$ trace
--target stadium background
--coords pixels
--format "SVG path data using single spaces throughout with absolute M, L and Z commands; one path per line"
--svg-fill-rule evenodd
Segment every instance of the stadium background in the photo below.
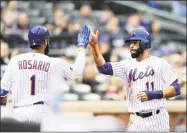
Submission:
M 1 1 L 1 56 L 0 60 L 1 70 L 1 78 L 5 70 L 8 62 L 13 56 L 30 51 L 28 43 L 27 33 L 29 29 L 36 25 L 44 25 L 49 29 L 52 36 L 50 43 L 50 56 L 59 57 L 66 60 L 71 63 L 75 61 L 77 50 L 76 44 L 77 34 L 80 29 L 81 25 L 85 24 L 93 27 L 94 30 L 99 30 L 99 42 L 101 51 L 106 61 L 118 61 L 130 57 L 129 46 L 124 44 L 124 40 L 132 29 L 139 27 L 144 27 L 152 34 L 152 49 L 150 50 L 150 54 L 163 58 L 171 64 L 178 73 L 182 90 L 181 91 L 181 95 L 173 98 L 167 99 L 168 109 L 170 113 L 171 119 L 170 118 L 171 131 L 182 131 L 186 130 L 186 77 L 186 1 L 154 1 L 150 0 L 140 1 L 73 1 L 65 1 L 49 0 L 47 1 Z M 91 114 L 97 116 L 104 115 L 110 119 L 110 115 L 120 118 L 118 120 L 123 121 L 124 127 L 127 126 L 128 115 L 125 104 L 125 94 L 122 82 L 119 78 L 106 76 L 98 73 L 89 48 L 87 48 L 86 64 L 83 77 L 75 81 L 67 81 L 67 85 L 63 88 L 64 93 L 63 97 L 66 102 L 63 106 L 63 110 L 75 112 L 82 112 L 80 116 L 84 117 Z M 106 123 L 107 119 L 101 119 L 102 123 Z M 10 93 L 8 102 L 11 103 L 11 95 Z M 118 128 L 121 128 L 120 123 Z

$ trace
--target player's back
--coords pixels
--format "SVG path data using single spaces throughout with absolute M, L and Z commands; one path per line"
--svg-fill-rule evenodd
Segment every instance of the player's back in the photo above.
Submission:
M 12 68 L 11 69 L 12 84 L 11 91 L 12 89 L 13 102 L 14 106 L 23 106 L 30 105 L 36 102 L 40 101 L 44 101 L 47 99 L 45 98 L 49 88 L 48 89 L 50 79 L 55 69 L 57 69 L 58 65 L 55 61 L 54 58 L 49 57 L 43 54 L 37 53 L 24 53 L 26 54 L 19 55 L 13 58 L 10 63 L 11 63 Z

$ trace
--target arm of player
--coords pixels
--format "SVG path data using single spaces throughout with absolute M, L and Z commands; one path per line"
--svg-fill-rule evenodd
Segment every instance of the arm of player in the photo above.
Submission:
M 3 89 L 1 89 L 1 93 L 0 102 L 1 105 L 6 105 L 7 101 L 7 96 L 9 92 L 10 91 L 7 91 Z
M 96 34 L 93 32 L 91 28 L 89 29 L 91 30 L 89 43 L 91 47 L 93 58 L 94 56 L 94 60 L 95 62 L 97 67 L 102 67 L 105 63 L 105 61 L 100 51 L 98 43 L 98 32 L 97 30 Z
M 12 58 L 9 62 L 9 63 L 1 80 L 1 90 L 0 103 L 4 105 L 5 103 L 6 105 L 7 100 L 7 96 L 9 93 L 10 89 L 12 85 L 12 72 L 11 67 L 13 66 L 12 63 Z
M 113 75 L 113 71 L 112 66 L 110 62 L 105 62 L 105 61 L 100 51 L 98 43 L 98 30 L 95 35 L 94 32 L 90 29 L 91 30 L 90 39 L 89 43 L 91 47 L 93 57 L 99 72 L 103 74 L 109 75 Z
M 0 97 L 0 105 L 6 105 L 7 103 L 7 96 L 5 97 Z
M 149 90 L 143 91 L 137 94 L 137 98 L 141 101 L 142 101 L 142 102 L 151 100 L 156 99 L 168 98 L 178 95 L 180 95 L 180 88 L 181 90 L 180 85 L 177 78 L 169 87 L 165 88 L 162 90 L 148 91 Z
M 163 98 L 168 98 L 178 95 L 180 95 L 181 91 L 180 93 L 181 88 L 178 80 L 177 78 L 168 88 L 164 88 L 163 91 Z
M 73 70 L 73 74 L 76 76 L 81 76 L 83 72 L 85 64 L 85 49 L 87 46 L 89 42 L 90 32 L 89 28 L 85 25 L 84 24 L 81 28 L 80 33 L 78 35 L 78 39 L 77 39 L 79 50 L 78 55 L 74 64 L 71 65 Z
M 126 61 L 117 62 L 111 63 L 113 62 L 105 62 L 105 61 L 100 51 L 98 41 L 98 32 L 97 30 L 96 35 L 92 30 L 93 29 L 89 29 L 91 30 L 90 37 L 89 43 L 91 47 L 93 57 L 97 67 L 98 71 L 103 74 L 108 75 L 112 75 L 122 77 L 124 76 L 124 74 L 126 71 L 125 63 L 124 62 Z
M 163 88 L 163 98 L 167 98 L 172 97 L 178 95 L 180 95 L 180 88 L 181 90 L 177 74 L 176 73 L 173 69 L 171 65 L 167 62 L 164 60 L 163 59 L 161 70 L 162 80 L 165 84 L 166 86 L 170 86 L 168 87 Z
M 85 48 L 83 47 L 79 47 L 78 55 L 77 56 L 76 60 L 74 64 L 71 64 L 71 66 L 73 70 L 73 74 L 76 76 L 81 76 L 83 72 L 85 64 L 86 57 L 85 56 Z
M 6 97 L 8 95 L 9 91 L 2 89 L 1 90 L 1 97 Z
M 5 96 L 6 92 L 9 92 L 12 85 L 12 69 L 10 69 L 14 66 L 12 62 L 13 62 L 13 60 L 12 58 L 9 62 L 4 74 L 3 75 L 3 76 L 1 80 L 1 89 L 2 87 L 1 92 L 1 97 Z
M 180 95 L 180 89 L 181 89 L 178 79 L 178 77 L 174 71 L 172 71 L 172 69 L 170 65 L 165 61 L 163 61 L 161 67 L 162 65 L 161 69 L 162 81 L 169 87 L 166 87 L 161 90 L 149 91 L 145 91 L 138 93 L 137 98 L 141 100 L 142 101 L 150 100 L 155 99 L 169 98 L 175 96 Z

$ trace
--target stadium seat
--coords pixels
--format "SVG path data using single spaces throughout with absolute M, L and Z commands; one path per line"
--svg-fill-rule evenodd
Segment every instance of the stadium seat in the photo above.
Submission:
M 55 6 L 58 8 L 59 8 L 63 10 L 67 10 L 71 11 L 75 9 L 75 7 L 74 3 L 66 2 L 62 1 Z
M 107 95 L 103 96 L 103 100 L 119 100 L 120 99 L 118 94 L 110 94 L 112 95 Z
M 36 9 L 27 9 L 26 11 L 28 16 L 30 17 L 28 18 L 38 17 L 40 14 L 40 10 Z M 32 20 L 31 18 L 30 20 Z
M 47 16 L 47 19 L 50 15 L 52 18 L 53 14 L 52 15 L 53 11 L 53 3 L 46 3 L 44 7 L 38 8 L 36 8 L 40 10 L 40 14 L 44 16 L 44 17 Z
M 64 99 L 64 101 L 75 101 L 79 100 L 79 96 L 77 94 L 69 93 L 64 93 L 63 97 Z
M 101 96 L 97 94 L 93 93 L 88 93 L 90 94 L 84 94 L 86 95 L 82 96 L 82 100 L 89 101 L 97 101 L 101 100 Z
M 98 86 L 95 88 L 95 93 L 99 94 L 100 95 L 104 95 L 106 90 L 105 84 L 102 84 Z
M 70 91 L 70 86 L 67 84 L 63 84 L 61 89 L 63 93 L 69 93 Z
M 18 5 L 17 9 L 20 10 L 25 10 L 30 8 L 30 2 L 28 1 L 18 1 Z
M 43 11 L 42 9 L 40 13 L 41 15 L 42 16 L 48 19 L 52 19 L 53 15 L 52 9 L 48 10 L 50 9 L 43 9 Z
M 31 25 L 35 26 L 38 25 L 43 25 L 45 23 L 46 19 L 45 17 L 31 17 L 33 18 L 29 20 Z
M 47 4 L 46 5 L 46 1 L 31 1 L 31 8 L 34 9 L 44 9 L 45 8 Z
M 91 87 L 89 85 L 83 84 L 76 84 L 72 86 L 72 90 L 74 94 L 75 93 L 79 95 L 82 95 L 87 94 L 91 92 Z
M 45 9 L 53 9 L 53 3 L 49 2 L 47 4 L 46 2 Z

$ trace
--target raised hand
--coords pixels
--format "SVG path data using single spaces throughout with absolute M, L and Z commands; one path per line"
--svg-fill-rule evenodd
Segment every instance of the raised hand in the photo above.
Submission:
M 78 42 L 78 46 L 84 46 L 84 48 L 86 48 L 89 42 L 90 32 L 89 28 L 85 25 L 84 24 L 81 28 L 80 33 L 79 31 L 77 42 Z
M 98 31 L 97 29 L 96 34 L 94 33 L 91 27 L 89 27 L 90 31 L 91 31 L 90 36 L 89 43 L 91 47 L 96 46 L 94 45 L 98 45 Z

